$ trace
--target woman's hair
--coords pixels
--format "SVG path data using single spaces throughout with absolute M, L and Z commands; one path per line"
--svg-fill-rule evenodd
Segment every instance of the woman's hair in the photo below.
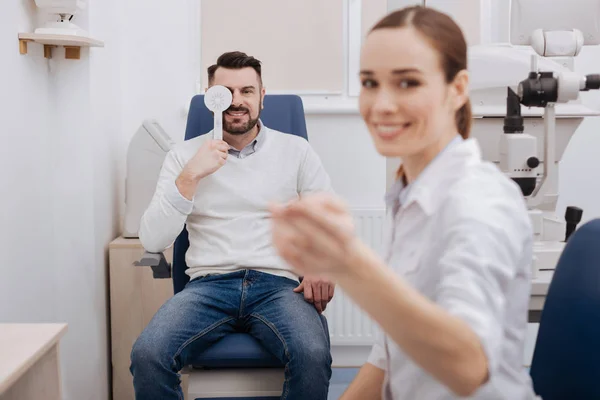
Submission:
M 451 83 L 459 72 L 467 69 L 467 44 L 461 29 L 449 16 L 434 9 L 420 6 L 412 6 L 390 13 L 381 20 L 372 28 L 370 32 L 385 28 L 393 28 L 412 27 L 427 39 L 440 56 L 441 66 L 445 74 L 446 83 Z M 470 101 L 468 101 L 456 112 L 455 117 L 456 126 L 459 133 L 465 139 L 470 136 L 472 114 Z

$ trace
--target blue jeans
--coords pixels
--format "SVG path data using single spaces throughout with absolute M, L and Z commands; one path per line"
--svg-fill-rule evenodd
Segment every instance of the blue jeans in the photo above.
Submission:
M 188 283 L 185 288 L 163 304 L 134 344 L 131 355 L 131 371 L 137 400 L 183 400 L 179 371 L 193 360 L 193 355 L 201 352 L 229 333 L 236 332 L 248 332 L 285 364 L 285 378 L 282 399 L 293 400 L 326 400 L 331 374 L 331 358 L 328 335 L 314 306 L 304 300 L 303 294 L 292 292 L 299 282 L 282 277 L 250 270 L 219 275 L 212 275 L 198 278 Z

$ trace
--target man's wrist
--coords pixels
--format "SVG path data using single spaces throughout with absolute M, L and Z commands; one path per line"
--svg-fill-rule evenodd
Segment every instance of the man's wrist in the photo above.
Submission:
M 202 178 L 202 176 L 194 175 L 184 170 L 177 178 L 175 182 L 177 188 L 182 196 L 191 201 L 193 198 L 197 188 L 198 184 Z
M 194 173 L 185 168 L 184 168 L 181 172 L 178 178 L 179 179 L 183 182 L 187 184 L 194 184 L 196 185 L 207 175 L 203 174 Z

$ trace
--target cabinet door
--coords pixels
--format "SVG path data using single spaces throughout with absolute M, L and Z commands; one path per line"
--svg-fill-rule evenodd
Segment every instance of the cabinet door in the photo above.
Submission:
M 133 381 L 129 370 L 130 364 L 130 355 L 133 344 L 162 304 L 173 295 L 172 279 L 154 279 L 151 267 L 141 266 L 136 266 L 135 262 L 140 260 L 144 251 L 138 240 L 128 239 L 117 239 L 109 246 L 109 264 L 111 337 L 112 355 L 113 400 L 134 400 Z M 164 253 L 168 263 L 172 262 L 172 249 L 170 248 Z

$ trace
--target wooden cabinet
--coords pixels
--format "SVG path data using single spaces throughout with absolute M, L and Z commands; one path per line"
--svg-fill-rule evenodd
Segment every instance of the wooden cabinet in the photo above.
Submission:
M 172 279 L 154 279 L 151 267 L 135 265 L 145 253 L 139 239 L 127 239 L 120 237 L 109 244 L 110 325 L 111 335 L 112 382 L 113 400 L 134 400 L 133 381 L 132 376 L 129 370 L 131 349 L 137 338 L 163 303 L 173 295 Z M 168 262 L 172 262 L 172 246 L 164 254 Z M 187 384 L 187 377 L 183 376 L 184 392 Z
M 34 323 L 30 324 L 0 324 L 0 400 L 59 400 L 63 399 L 59 358 L 59 342 L 67 330 L 67 324 L 49 324 Z

